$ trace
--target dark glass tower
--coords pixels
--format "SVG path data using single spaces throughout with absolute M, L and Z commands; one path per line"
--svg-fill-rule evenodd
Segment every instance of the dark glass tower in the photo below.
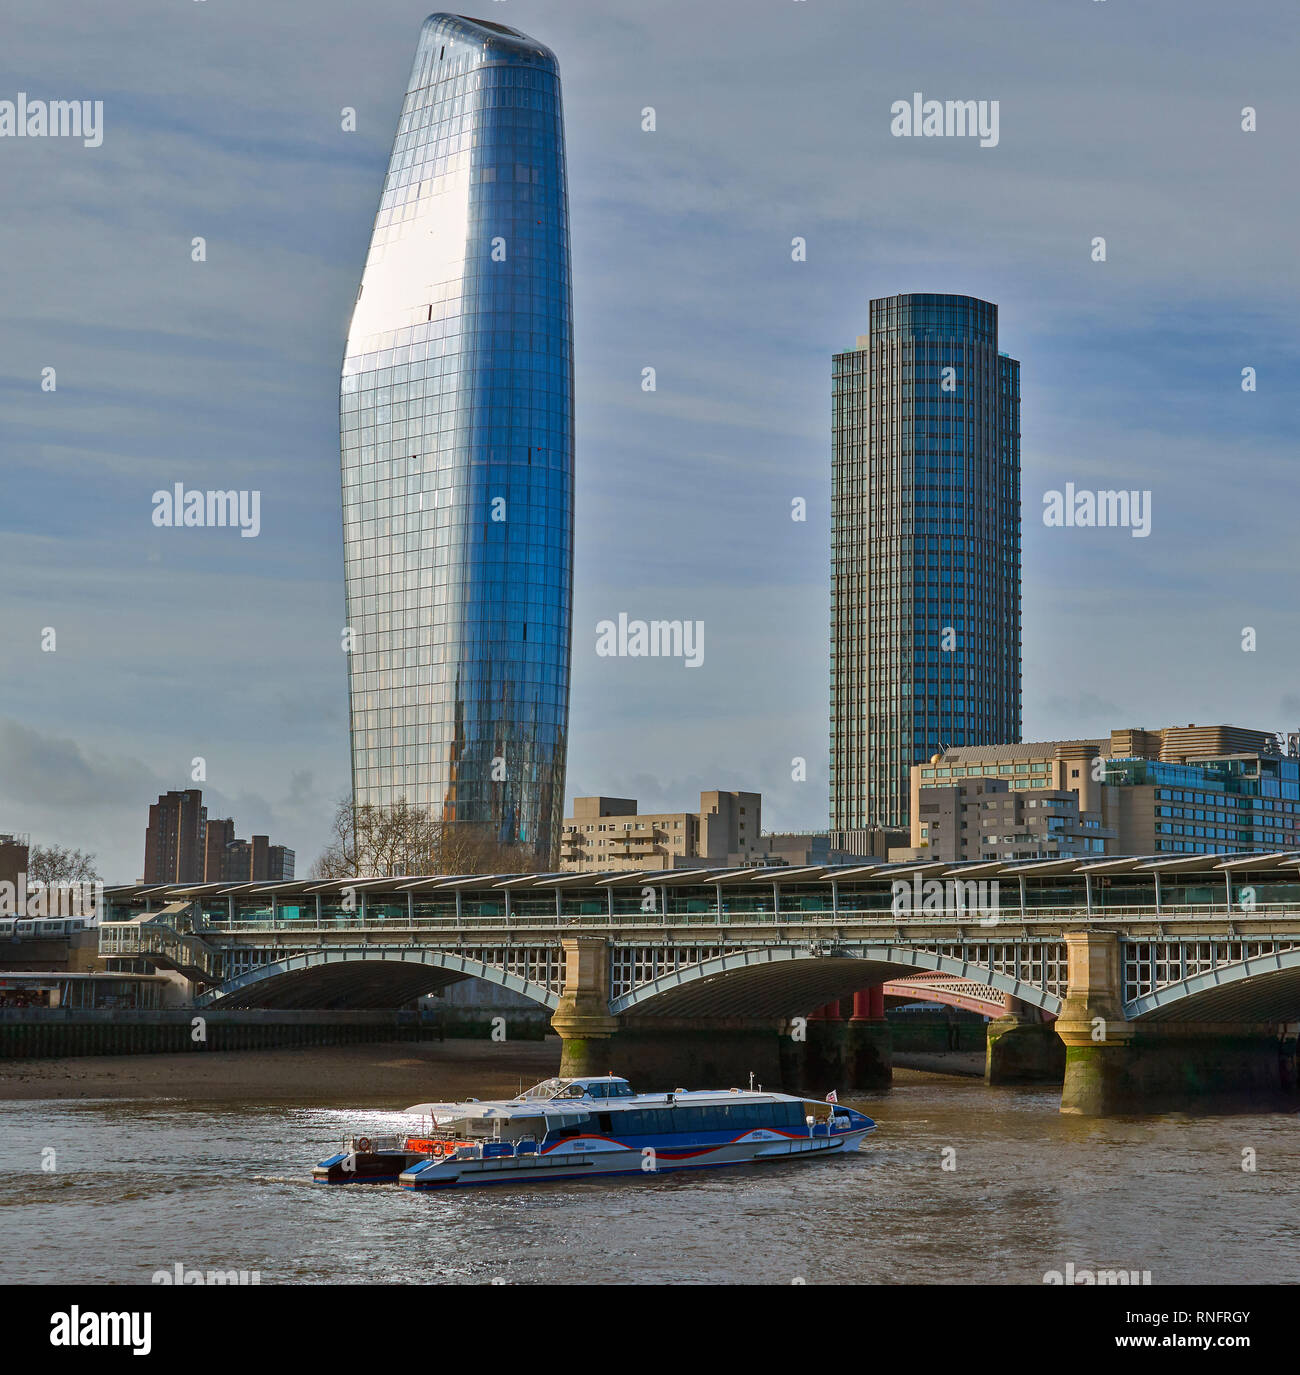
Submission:
M 998 352 L 997 306 L 966 296 L 913 294 L 870 301 L 870 333 L 833 359 L 831 828 L 908 825 L 910 766 L 948 746 L 1018 742 L 1021 722 L 1019 419 L 1019 363 Z
M 561 91 L 556 57 L 537 41 L 500 24 L 436 14 L 423 24 L 349 332 L 341 386 L 342 487 L 347 621 L 353 635 L 350 676 L 353 785 L 355 802 L 389 805 L 404 798 L 450 820 L 488 827 L 501 841 L 525 844 L 548 864 L 562 825 L 569 699 L 573 460 L 570 256 Z

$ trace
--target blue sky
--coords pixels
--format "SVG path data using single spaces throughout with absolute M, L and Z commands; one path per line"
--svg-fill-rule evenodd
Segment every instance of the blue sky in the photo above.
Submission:
M 1300 725 L 1296 558 L 1297 285 L 1296 14 L 1280 2 L 1013 0 L 868 6 L 857 0 L 479 0 L 467 13 L 524 29 L 552 47 L 561 61 L 568 133 L 577 356 L 577 550 L 569 792 L 637 796 L 648 809 L 686 808 L 702 787 L 761 789 L 769 828 L 826 825 L 830 355 L 865 332 L 869 298 L 904 291 L 963 292 L 1000 304 L 1002 348 L 1023 362 L 1024 737 L 1092 734 L 1117 726 L 1219 721 L 1273 728 Z M 16 0 L 0 61 L 0 98 L 103 99 L 104 143 L 0 138 L 0 272 L 6 309 L 0 334 L 1 502 L 0 827 L 96 851 L 110 881 L 139 876 L 147 803 L 206 759 L 209 810 L 295 848 L 305 873 L 348 778 L 336 393 L 343 342 L 423 10 L 393 1 L 116 0 L 113 6 Z M 1042 492 L 1066 484 L 1151 490 L 1153 534 L 1043 528 Z M 176 484 L 262 491 L 262 535 L 153 527 L 151 493 Z M 705 621 L 704 666 L 596 656 L 596 622 L 619 614 Z M 916 90 L 931 98 L 999 100 L 1000 141 L 892 138 L 889 105 Z M 1242 107 L 1258 109 L 1258 131 L 1241 132 Z M 789 520 L 794 496 L 808 499 L 807 522 Z M 1107 262 L 1090 261 L 1093 236 L 1106 236 Z M 1258 391 L 1240 391 L 1244 366 L 1258 369 Z M 808 759 L 807 782 L 790 781 L 793 757 Z M 41 391 L 41 368 L 57 368 L 57 392 Z M 190 261 L 193 236 L 207 239 L 207 262 Z M 792 237 L 807 239 L 807 262 L 791 262 Z M 340 130 L 342 107 L 357 109 L 357 132 Z M 1241 652 L 1242 627 L 1255 626 L 1259 648 Z

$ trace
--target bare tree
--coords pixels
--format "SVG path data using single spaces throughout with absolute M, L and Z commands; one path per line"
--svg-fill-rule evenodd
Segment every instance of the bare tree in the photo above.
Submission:
M 404 875 L 441 874 L 513 873 L 534 872 L 541 867 L 534 852 L 524 846 L 502 843 L 489 828 L 467 823 L 444 822 L 402 799 L 388 808 L 367 804 L 355 808 L 347 796 L 339 801 L 332 824 L 330 842 L 312 867 L 312 877 L 324 879 L 352 877 L 394 877 Z
M 313 867 L 312 876 L 319 878 L 368 877 L 392 877 L 432 872 L 436 851 L 437 825 L 427 813 L 402 800 L 388 808 L 367 804 L 354 808 L 351 798 L 345 797 L 338 803 L 331 827 L 331 840 Z
M 27 875 L 30 880 L 37 880 L 50 884 L 75 883 L 91 883 L 100 881 L 101 877 L 95 867 L 95 855 L 54 844 L 47 846 L 38 845 L 31 848 L 28 858 Z
M 453 823 L 443 822 L 438 825 L 436 856 L 437 866 L 435 872 L 450 874 L 521 873 L 535 872 L 543 868 L 534 851 L 525 846 L 501 842 L 489 828 L 469 823 Z

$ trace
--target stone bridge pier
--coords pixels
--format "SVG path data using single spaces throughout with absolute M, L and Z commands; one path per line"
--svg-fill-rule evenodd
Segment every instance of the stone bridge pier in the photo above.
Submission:
M 1062 1084 L 1065 1072 L 1066 1051 L 1052 1021 L 1039 1009 L 1022 1002 L 1011 995 L 1004 995 L 1004 1013 L 990 1022 L 987 1029 L 985 1082 L 990 1085 Z
M 769 1088 L 821 1095 L 833 1089 L 840 1093 L 889 1087 L 892 1078 L 889 1025 L 885 1017 L 882 981 L 800 1015 L 786 1017 L 637 1015 L 633 1012 L 611 1014 L 610 945 L 602 936 L 563 937 L 565 982 L 550 1023 L 562 1040 L 561 1076 L 619 1074 L 648 1092 L 683 1087 L 747 1087 L 751 1078 Z
M 1065 934 L 1068 951 L 1068 988 L 1054 1031 L 1065 1047 L 1065 1072 L 1060 1111 L 1069 1114 L 1103 1116 L 1185 1110 L 1295 1107 L 1296 1069 L 1296 1027 L 1294 1023 L 1196 1020 L 1127 1020 L 1124 1004 L 1120 941 L 1113 932 L 1087 930 Z

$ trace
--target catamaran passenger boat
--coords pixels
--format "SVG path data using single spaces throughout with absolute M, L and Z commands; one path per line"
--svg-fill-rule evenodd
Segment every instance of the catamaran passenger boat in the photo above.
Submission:
M 419 1122 L 408 1136 L 348 1137 L 341 1151 L 316 1165 L 312 1178 L 325 1183 L 397 1182 L 409 1189 L 430 1189 L 491 1183 L 526 1182 L 663 1172 L 838 1154 L 855 1149 L 877 1126 L 871 1118 L 832 1101 L 809 1100 L 771 1092 L 735 1089 L 636 1094 L 626 1080 L 612 1076 L 597 1078 L 551 1078 L 511 1100 L 417 1104 L 405 1112 Z

